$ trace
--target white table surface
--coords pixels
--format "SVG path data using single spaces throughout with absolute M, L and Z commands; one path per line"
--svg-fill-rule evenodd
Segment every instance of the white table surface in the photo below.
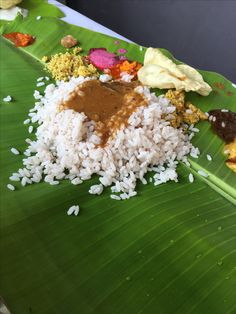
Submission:
M 57 1 L 53 0 L 48 0 L 48 2 L 57 6 L 65 15 L 65 17 L 61 19 L 71 24 L 73 24 L 79 26 L 108 35 L 130 42 L 132 42 L 130 40 L 122 36 L 102 25 L 96 22 L 85 16 Z

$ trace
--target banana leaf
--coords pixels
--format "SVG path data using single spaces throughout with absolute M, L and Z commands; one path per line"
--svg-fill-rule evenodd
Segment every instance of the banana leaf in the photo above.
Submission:
M 1 214 L 0 237 L 0 292 L 13 313 L 110 313 L 220 313 L 236 313 L 236 209 L 236 175 L 225 166 L 222 141 L 211 131 L 208 122 L 198 123 L 199 132 L 192 142 L 202 151 L 198 159 L 190 159 L 191 168 L 179 165 L 179 183 L 170 182 L 159 186 L 137 184 L 138 196 L 126 201 L 111 200 L 109 188 L 100 197 L 87 194 L 89 187 L 99 181 L 97 176 L 76 187 L 65 181 L 56 186 L 50 186 L 44 182 L 22 188 L 19 183 L 15 192 L 7 189 L 8 177 L 22 165 L 22 155 L 15 156 L 9 150 L 14 147 L 23 152 L 26 147 L 25 138 L 30 137 L 23 122 L 34 102 L 32 94 L 36 87 L 36 78 L 46 74 L 40 58 L 63 50 L 59 43 L 64 35 L 71 34 L 78 38 L 85 53 L 92 47 L 104 47 L 114 52 L 120 47 L 128 49 L 127 58 L 143 61 L 145 49 L 141 51 L 139 46 L 121 41 L 118 48 L 114 38 L 71 25 L 54 18 L 44 18 L 40 21 L 18 17 L 12 24 L 2 26 L 1 32 L 21 31 L 37 36 L 34 44 L 23 49 L 16 48 L 9 42 L 1 37 L 1 44 L 0 141 L 1 158 L 0 163 Z M 204 111 L 217 108 L 236 110 L 236 90 L 230 82 L 219 74 L 201 71 L 204 78 L 213 88 L 213 92 L 206 98 L 190 92 L 187 97 Z M 66 212 L 69 207 L 77 203 L 82 208 L 78 217 L 67 217 Z M 13 102 L 3 104 L 2 99 L 9 94 L 13 97 Z M 201 168 L 210 176 L 204 179 L 196 172 Z M 194 183 L 190 184 L 187 177 L 191 171 L 195 177 Z M 224 83 L 225 89 L 220 91 L 214 83 Z M 210 163 L 205 154 L 210 154 L 213 159 Z
M 38 16 L 45 17 L 57 17 L 59 18 L 64 17 L 64 13 L 57 7 L 51 4 L 49 4 L 47 0 L 23 0 L 19 5 L 20 7 L 28 10 L 28 17 L 31 18 L 35 18 Z M 13 22 L 5 20 L 0 20 L 0 26 L 1 26 L 5 24 L 10 24 Z
M 20 6 L 28 10 L 29 10 L 29 18 L 33 18 L 39 16 L 45 17 L 43 16 L 50 17 L 57 17 L 59 18 L 64 17 L 64 13 L 56 6 L 51 4 L 49 4 L 47 0 L 23 0 L 20 4 Z

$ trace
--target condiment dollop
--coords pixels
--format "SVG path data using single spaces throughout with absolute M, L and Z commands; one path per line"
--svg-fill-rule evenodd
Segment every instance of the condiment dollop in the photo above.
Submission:
M 16 47 L 24 47 L 30 45 L 35 41 L 35 37 L 29 34 L 26 34 L 18 32 L 12 32 L 10 33 L 2 35 L 7 39 L 8 39 L 14 43 Z
M 108 139 L 123 125 L 127 125 L 129 117 L 136 109 L 136 108 L 147 104 L 147 103 L 143 96 L 135 91 L 135 87 L 137 86 L 137 82 L 130 82 L 130 83 L 119 81 L 114 81 L 102 83 L 98 80 L 89 80 L 78 86 L 69 99 L 62 105 L 62 109 L 72 109 L 78 112 L 82 112 L 90 119 L 96 121 L 98 135 L 101 137 L 101 146 L 105 145 Z

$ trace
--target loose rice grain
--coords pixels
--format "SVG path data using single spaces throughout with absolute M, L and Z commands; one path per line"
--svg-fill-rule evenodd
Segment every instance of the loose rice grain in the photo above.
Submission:
M 3 99 L 4 102 L 11 102 L 12 101 L 12 97 L 9 95 L 4 98 Z
M 20 153 L 16 148 L 12 147 L 10 151 L 15 155 L 19 155 Z
M 25 124 L 25 125 L 30 123 L 32 121 L 29 119 L 25 119 L 27 120 L 24 120 L 23 124 Z
M 15 176 L 13 175 L 8 178 L 12 181 L 20 181 L 20 177 L 19 176 Z
M 203 170 L 199 169 L 201 170 L 198 170 L 198 174 L 204 177 L 208 177 L 209 176 L 208 173 L 207 173 Z
M 14 187 L 12 184 L 7 184 L 7 188 L 12 191 L 16 190 L 15 189 L 15 185 Z
M 44 82 L 40 82 L 35 85 L 38 87 L 40 87 L 45 85 L 45 83 Z
M 33 131 L 33 126 L 29 126 L 28 131 L 30 133 L 34 132 Z
M 194 177 L 192 173 L 190 173 L 189 176 L 189 182 L 192 183 L 194 182 Z
M 99 185 L 94 185 L 90 187 L 89 192 L 91 194 L 95 194 L 100 195 L 103 191 L 103 185 L 101 184 L 97 184 Z
M 206 156 L 208 161 L 212 161 L 212 159 L 211 155 L 207 154 Z
M 80 211 L 79 205 L 74 205 L 70 207 L 67 211 L 67 215 L 72 215 L 73 213 L 76 217 L 79 213 L 79 209 Z
M 121 199 L 118 195 L 112 194 L 111 193 L 110 198 L 111 198 L 115 200 L 121 200 Z

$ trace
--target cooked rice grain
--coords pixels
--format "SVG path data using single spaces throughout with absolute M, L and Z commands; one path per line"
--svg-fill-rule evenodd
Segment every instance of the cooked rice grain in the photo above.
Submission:
M 10 151 L 15 155 L 19 155 L 20 153 L 16 148 L 12 147 Z
M 67 215 L 72 215 L 73 213 L 76 217 L 79 213 L 79 209 L 80 211 L 79 205 L 74 205 L 70 207 L 67 212 Z
M 95 121 L 89 121 L 85 115 L 71 110 L 60 111 L 61 105 L 78 85 L 91 78 L 78 77 L 72 79 L 68 82 L 58 81 L 56 85 L 51 84 L 46 87 L 43 99 L 37 90 L 34 94 L 34 98 L 41 99 L 40 105 L 36 103 L 35 115 L 39 124 L 36 133 L 36 141 L 28 141 L 27 154 L 32 155 L 22 161 L 30 176 L 26 177 L 24 172 L 19 171 L 22 175 L 23 185 L 42 180 L 51 184 L 58 184 L 58 180 L 68 179 L 74 184 L 79 184 L 83 181 L 91 178 L 92 174 L 97 174 L 101 183 L 98 187 L 94 186 L 88 191 L 93 194 L 99 194 L 103 186 L 112 186 L 112 192 L 122 193 L 118 195 L 112 194 L 111 198 L 118 200 L 130 198 L 136 194 L 135 188 L 137 179 L 146 184 L 145 174 L 149 171 L 157 172 L 153 177 L 155 186 L 168 181 L 179 181 L 176 169 L 179 160 L 186 162 L 186 157 L 189 153 L 196 158 L 200 151 L 190 143 L 189 135 L 180 128 L 177 129 L 171 126 L 169 121 L 162 118 L 173 112 L 176 108 L 163 96 L 156 97 L 147 87 L 138 86 L 135 91 L 142 94 L 148 100 L 148 106 L 138 108 L 129 118 L 127 127 L 118 130 L 114 137 L 109 139 L 106 147 L 97 146 L 100 140 L 95 131 Z M 29 131 L 34 131 L 30 125 Z
M 15 185 L 14 187 L 12 184 L 7 184 L 7 188 L 12 191 L 16 190 L 15 189 Z

